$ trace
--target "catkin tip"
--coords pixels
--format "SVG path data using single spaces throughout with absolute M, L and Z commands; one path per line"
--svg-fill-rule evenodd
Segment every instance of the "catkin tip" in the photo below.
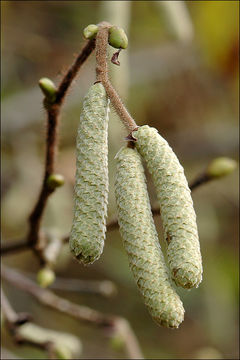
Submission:
M 202 280 L 202 273 L 199 268 L 194 269 L 197 271 L 192 271 L 188 269 L 184 269 L 183 267 L 178 269 L 174 268 L 172 271 L 172 275 L 174 282 L 175 280 L 176 285 L 184 288 L 189 289 L 196 287 L 197 288 L 201 282 Z

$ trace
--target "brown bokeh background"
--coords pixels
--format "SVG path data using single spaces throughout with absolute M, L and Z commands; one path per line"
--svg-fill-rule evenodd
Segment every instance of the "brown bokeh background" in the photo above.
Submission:
M 218 156 L 228 156 L 238 160 L 238 99 L 239 1 L 185 1 L 185 12 L 173 17 L 161 2 L 148 1 L 120 2 L 104 1 L 2 1 L 2 205 L 2 232 L 4 240 L 24 237 L 27 229 L 27 217 L 37 198 L 44 169 L 45 114 L 42 104 L 42 95 L 37 85 L 39 78 L 46 76 L 58 82 L 84 43 L 82 31 L 87 24 L 107 20 L 125 28 L 129 39 L 129 48 L 120 54 L 121 67 L 109 65 L 113 83 L 127 104 L 129 110 L 139 125 L 146 124 L 156 127 L 174 149 L 185 169 L 185 173 L 189 181 L 205 168 L 209 161 Z M 108 233 L 103 257 L 92 266 L 84 267 L 74 261 L 66 245 L 56 267 L 56 273 L 58 277 L 81 279 L 110 279 L 116 284 L 119 293 L 111 299 L 75 292 L 56 290 L 58 294 L 80 304 L 84 304 L 101 311 L 123 316 L 130 322 L 139 340 L 146 358 L 165 359 L 209 358 L 238 359 L 238 171 L 229 176 L 200 187 L 193 195 L 199 230 L 204 268 L 203 281 L 199 288 L 189 291 L 179 290 L 186 312 L 185 321 L 177 331 L 158 327 L 151 319 L 141 299 L 129 269 L 126 256 L 118 230 Z M 69 232 L 72 218 L 72 201 L 75 167 L 75 138 L 84 94 L 94 79 L 94 54 L 84 65 L 67 98 L 61 115 L 60 146 L 57 163 L 58 172 L 65 176 L 66 184 L 51 197 L 44 218 L 44 227 L 62 234 Z M 4 288 L 15 310 L 32 312 L 35 321 L 41 326 L 75 334 L 81 339 L 84 348 L 80 358 L 125 358 L 124 352 L 113 347 L 108 339 L 101 330 L 83 324 L 57 312 L 44 308 L 28 295 L 4 282 Z M 114 191 L 115 154 L 124 143 L 125 130 L 112 110 L 109 133 L 109 170 L 110 176 L 109 219 L 116 215 Z M 30 251 L 3 258 L 4 263 L 34 276 L 40 266 Z M 42 359 L 47 356 L 42 351 L 27 347 L 16 347 L 7 333 L 3 330 L 2 347 L 21 358 Z M 156 206 L 156 197 L 151 180 L 148 175 L 151 203 Z M 156 222 L 161 236 L 158 216 Z

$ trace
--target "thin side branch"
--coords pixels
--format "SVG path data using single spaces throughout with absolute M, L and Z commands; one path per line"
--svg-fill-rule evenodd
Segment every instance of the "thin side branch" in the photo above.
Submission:
M 130 359 L 144 359 L 136 337 L 134 333 L 126 319 L 116 316 L 102 313 L 85 306 L 75 304 L 58 296 L 46 289 L 42 289 L 33 282 L 18 272 L 2 264 L 2 278 L 6 280 L 18 288 L 32 295 L 42 304 L 66 314 L 82 322 L 99 327 L 107 328 L 111 331 L 112 335 L 120 335 L 124 342 L 127 354 Z
M 95 48 L 95 39 L 91 40 L 89 40 L 79 54 L 75 61 L 69 69 L 64 77 L 61 82 L 58 88 L 56 100 L 56 104 L 60 105 L 63 101 L 72 83 L 72 82 L 77 75 L 82 65 L 87 59 L 93 51 Z
M 2 255 L 6 255 L 21 251 L 27 250 L 28 248 L 28 244 L 26 240 L 27 239 L 20 239 L 22 240 L 10 241 L 6 244 L 3 244 L 1 248 L 1 253 Z M 208 183 L 211 179 L 205 174 L 200 174 L 191 182 L 189 186 L 192 191 L 194 191 L 198 188 L 204 184 Z M 108 222 L 107 225 L 107 231 L 113 231 L 119 228 L 117 218 L 114 218 Z M 152 207 L 152 212 L 153 216 L 156 216 L 160 214 L 160 208 L 158 207 Z M 63 243 L 65 243 L 69 241 L 69 237 L 67 234 L 63 239 Z

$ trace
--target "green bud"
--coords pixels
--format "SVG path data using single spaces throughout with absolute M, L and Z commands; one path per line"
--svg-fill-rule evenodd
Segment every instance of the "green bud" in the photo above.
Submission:
M 237 162 L 234 160 L 230 158 L 224 157 L 217 157 L 219 158 L 215 158 L 213 161 L 212 160 L 208 166 L 207 171 L 207 175 L 211 177 L 212 178 L 222 177 L 230 174 L 235 170 L 237 166 Z
M 70 349 L 66 345 L 62 344 L 57 344 L 55 347 L 55 352 L 57 359 L 72 359 L 72 353 Z
M 126 49 L 128 45 L 128 39 L 126 34 L 122 28 L 116 26 L 112 26 L 109 30 L 109 43 L 112 47 L 116 48 L 120 49 L 118 48 Z
M 39 81 L 39 86 L 41 89 L 43 93 L 49 102 L 50 101 L 52 104 L 56 99 L 56 97 L 57 89 L 55 85 L 50 79 L 46 78 L 41 78 Z
M 54 189 L 63 185 L 64 183 L 64 177 L 60 174 L 53 174 L 49 176 L 47 180 L 47 185 L 50 189 L 54 190 Z
M 123 349 L 124 347 L 124 342 L 123 338 L 119 335 L 117 335 L 113 336 L 110 340 L 110 345 L 114 350 L 118 351 Z
M 37 274 L 37 283 L 43 288 L 45 288 L 52 284 L 55 280 L 55 274 L 53 270 L 47 267 L 43 267 L 45 268 L 40 269 Z
M 92 24 L 88 25 L 83 31 L 83 34 L 85 39 L 93 39 L 96 35 L 98 31 L 98 26 L 94 24 Z

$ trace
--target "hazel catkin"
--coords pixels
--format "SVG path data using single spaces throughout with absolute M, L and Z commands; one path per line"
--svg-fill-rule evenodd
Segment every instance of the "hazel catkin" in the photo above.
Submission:
M 107 137 L 109 102 L 105 90 L 101 83 L 97 83 L 90 88 L 83 102 L 83 109 L 80 118 L 76 144 L 76 178 L 74 192 L 74 215 L 70 238 L 70 248 L 78 260 L 84 264 L 88 264 L 92 263 L 99 258 L 103 250 L 106 228 L 107 205 L 108 199 L 108 148 Z
M 157 197 L 160 205 L 160 209 L 164 232 L 164 236 L 167 243 L 167 257 L 172 276 L 177 285 L 186 288 L 197 287 L 202 279 L 202 262 L 196 221 L 196 217 L 189 187 L 182 167 L 173 151 L 165 139 L 160 136 L 156 129 L 145 125 L 133 132 L 133 136 L 137 139 L 136 146 L 138 150 L 144 159 L 150 172 L 153 177 L 153 181 L 156 188 Z
M 127 251 L 129 263 L 138 287 L 143 297 L 145 303 L 153 319 L 160 325 L 172 328 L 177 328 L 184 319 L 184 309 L 181 301 L 174 289 L 169 275 L 159 243 L 158 237 L 152 216 L 143 167 L 141 162 L 141 158 L 136 149 L 128 148 L 122 148 L 116 156 L 117 164 L 115 190 L 118 212 L 118 220 L 125 250 Z

